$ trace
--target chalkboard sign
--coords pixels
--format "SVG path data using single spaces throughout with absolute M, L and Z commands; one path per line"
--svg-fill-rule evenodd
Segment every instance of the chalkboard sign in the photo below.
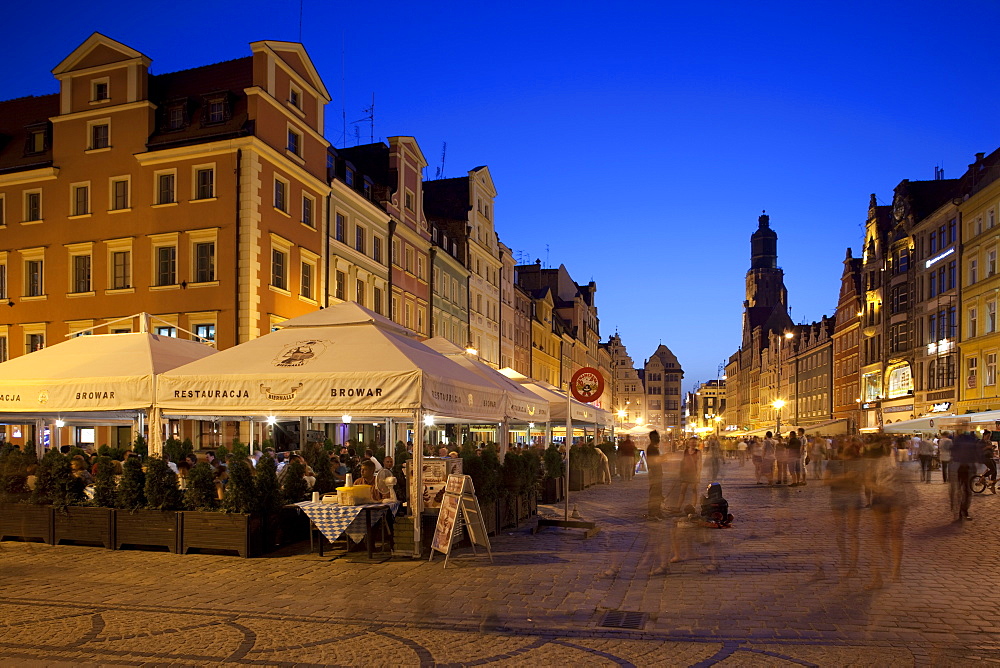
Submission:
M 445 568 L 456 536 L 460 533 L 463 526 L 468 530 L 474 555 L 476 552 L 476 544 L 485 547 L 492 563 L 491 549 L 481 511 L 471 477 L 467 475 L 449 475 L 447 480 L 435 530 L 431 544 L 431 552 L 429 561 L 433 559 L 435 549 L 445 554 Z

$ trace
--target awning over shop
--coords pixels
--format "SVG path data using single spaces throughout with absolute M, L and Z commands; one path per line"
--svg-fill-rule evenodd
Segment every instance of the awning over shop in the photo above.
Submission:
M 550 420 L 554 422 L 565 422 L 567 418 L 567 411 L 571 410 L 571 420 L 576 425 L 593 425 L 605 427 L 612 425 L 612 416 L 608 411 L 571 399 L 567 403 L 567 394 L 549 383 L 529 378 L 510 368 L 503 368 L 499 372 L 515 381 L 537 396 L 547 401 L 550 407 Z
M 846 419 L 839 419 L 835 420 L 831 420 L 811 425 L 803 425 L 803 429 L 807 435 L 821 435 L 825 436 L 844 435 L 848 434 L 849 421 Z
M 885 424 L 882 431 L 886 433 L 896 434 L 925 433 L 937 432 L 941 430 L 957 429 L 970 424 L 972 415 L 939 414 L 941 415 L 932 415 L 914 419 Z

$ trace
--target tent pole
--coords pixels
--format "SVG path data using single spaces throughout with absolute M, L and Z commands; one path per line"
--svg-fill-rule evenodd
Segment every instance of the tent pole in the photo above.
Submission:
M 502 464 L 506 455 L 509 447 L 509 425 L 508 418 L 505 417 L 503 422 L 498 425 L 499 429 L 500 453 L 500 460 Z
M 564 520 L 568 522 L 570 513 L 569 507 L 570 477 L 570 456 L 572 445 L 573 424 L 572 423 L 572 402 L 571 393 L 567 390 L 567 406 L 566 429 L 566 463 L 567 473 L 566 480 Z
M 414 444 L 412 460 L 413 464 L 412 472 L 415 483 L 413 487 L 414 493 L 410 500 L 410 509 L 413 514 L 414 532 L 414 557 L 419 559 L 422 555 L 421 521 L 423 506 L 423 472 L 422 468 L 423 454 L 423 412 L 420 408 L 414 412 Z

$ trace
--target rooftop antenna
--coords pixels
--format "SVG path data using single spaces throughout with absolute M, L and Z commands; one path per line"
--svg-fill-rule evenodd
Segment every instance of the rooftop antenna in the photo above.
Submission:
M 300 4 L 299 27 L 299 36 L 298 40 L 301 44 L 302 40 L 303 20 L 303 10 L 304 0 L 300 0 Z
M 347 140 L 346 101 L 346 30 L 342 32 L 342 141 L 343 147 L 347 148 Z
M 355 126 L 360 123 L 367 121 L 370 126 L 370 143 L 374 143 L 374 129 L 375 107 L 375 95 L 373 91 L 372 96 L 372 102 L 370 106 L 363 109 L 363 113 L 367 114 L 363 118 L 353 122 Z M 360 136 L 356 126 L 356 136 Z
M 546 244 L 545 249 L 546 247 L 546 259 L 545 264 L 546 268 L 550 268 L 549 259 L 549 244 Z
M 447 142 L 443 142 L 441 157 L 441 165 L 436 171 L 436 178 L 444 179 L 445 169 L 445 164 L 446 154 Z

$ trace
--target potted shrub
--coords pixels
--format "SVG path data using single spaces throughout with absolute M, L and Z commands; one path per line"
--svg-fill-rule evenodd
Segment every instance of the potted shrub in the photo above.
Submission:
M 70 542 L 98 544 L 110 549 L 114 549 L 114 507 L 115 503 L 114 484 L 114 468 L 109 457 L 99 457 L 97 461 L 97 476 L 94 480 L 95 490 L 94 500 L 87 500 L 73 491 L 74 500 L 71 505 L 55 509 L 53 528 L 55 544 Z M 82 489 L 83 481 L 75 480 L 76 487 Z
M 262 535 L 261 516 L 259 512 L 255 513 L 261 504 L 255 482 L 253 469 L 248 459 L 229 456 L 227 465 L 229 477 L 222 502 L 223 512 L 185 511 L 179 514 L 182 523 L 181 542 L 181 552 L 186 553 L 192 549 L 226 550 L 235 551 L 242 557 L 257 556 L 261 550 Z M 274 462 L 268 457 L 262 457 L 258 464 L 258 471 L 261 466 L 267 468 L 269 461 L 273 471 Z M 202 492 L 203 497 L 208 489 Z
M 158 546 L 165 547 L 171 552 L 176 552 L 178 541 L 178 524 L 177 513 L 172 511 L 146 508 L 147 502 L 146 498 L 147 482 L 139 457 L 131 456 L 124 461 L 122 478 L 119 484 L 117 496 L 117 505 L 119 509 L 115 514 L 115 546 L 118 550 L 124 545 Z M 158 466 L 153 466 L 149 474 L 155 478 L 148 489 L 160 490 L 167 484 L 162 478 L 163 469 Z M 155 497 L 154 501 L 162 503 L 161 499 Z M 167 472 L 172 473 L 167 467 Z
M 565 467 L 563 456 L 555 444 L 551 443 L 546 449 L 542 458 L 543 464 L 542 503 L 550 504 L 559 502 L 563 498 Z
M 51 542 L 52 511 L 51 506 L 29 504 L 28 500 L 32 495 L 28 487 L 28 478 L 36 472 L 37 463 L 33 445 L 27 444 L 23 451 L 13 447 L 4 447 L 0 457 L 0 538 L 40 539 L 45 542 Z

